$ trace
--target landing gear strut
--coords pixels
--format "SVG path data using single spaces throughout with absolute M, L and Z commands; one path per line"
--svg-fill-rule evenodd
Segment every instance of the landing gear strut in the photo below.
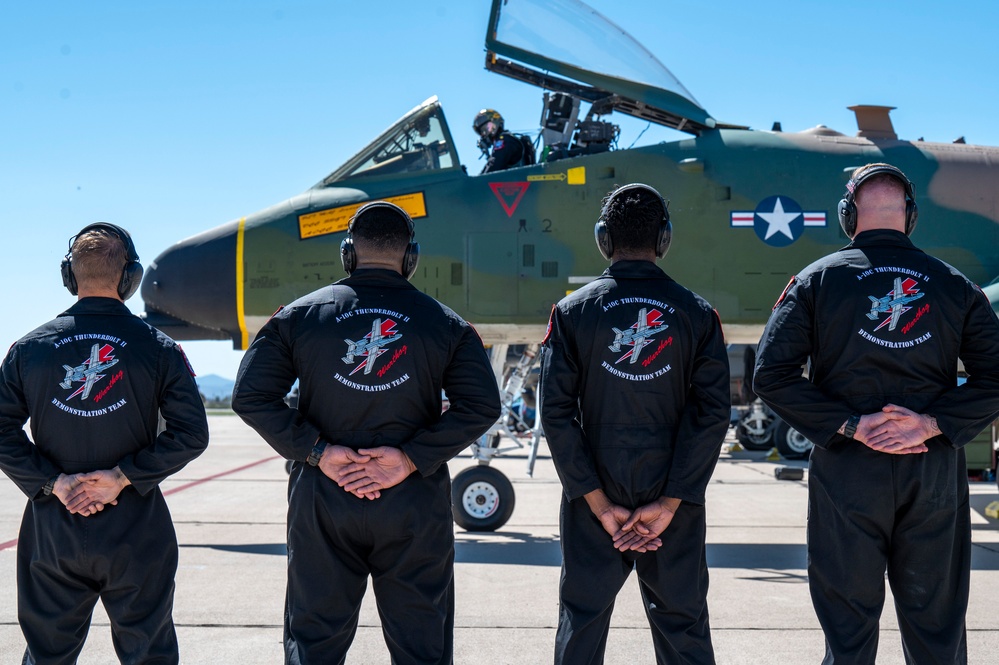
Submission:
M 538 361 L 539 344 L 526 345 L 523 353 L 517 364 L 511 369 L 502 384 L 501 403 L 502 410 L 500 420 L 484 435 L 469 447 L 478 465 L 465 469 L 456 475 L 452 481 L 452 506 L 455 524 L 470 531 L 493 531 L 500 528 L 509 520 L 515 506 L 515 493 L 512 483 L 503 473 L 489 466 L 493 457 L 529 446 L 527 474 L 532 477 L 542 431 L 540 425 L 540 409 L 535 406 L 533 416 L 526 406 L 527 397 L 537 386 L 530 386 L 532 372 Z M 493 368 L 499 378 L 505 376 L 505 363 L 508 345 L 493 345 L 492 350 Z M 525 444 L 521 437 L 529 438 L 531 443 Z M 504 441 L 512 441 L 511 445 L 503 446 Z

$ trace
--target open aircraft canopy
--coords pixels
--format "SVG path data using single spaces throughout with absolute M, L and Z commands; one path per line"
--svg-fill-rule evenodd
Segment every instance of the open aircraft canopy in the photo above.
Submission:
M 661 62 L 625 31 L 579 0 L 493 0 L 486 40 L 486 69 L 553 91 L 568 93 L 590 102 L 602 113 L 616 111 L 697 135 L 719 125 Z

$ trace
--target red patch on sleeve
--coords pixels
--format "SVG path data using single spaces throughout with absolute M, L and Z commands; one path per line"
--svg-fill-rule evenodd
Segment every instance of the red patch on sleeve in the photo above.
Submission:
M 796 276 L 793 276 L 788 283 L 782 292 L 780 296 L 774 305 L 772 311 L 776 310 L 777 307 L 782 303 L 791 287 L 793 286 L 796 280 Z
M 482 343 L 482 339 L 475 326 L 470 323 L 468 325 L 469 327 L 473 332 L 479 340 L 481 344 Z
M 552 327 L 552 321 L 555 313 L 556 305 L 553 304 L 549 319 L 545 335 L 541 343 L 544 344 L 548 342 L 551 335 Z
M 197 375 L 189 361 L 185 353 L 180 345 L 178 343 L 177 347 L 180 352 L 183 359 L 187 367 L 189 372 L 192 377 L 196 377 Z

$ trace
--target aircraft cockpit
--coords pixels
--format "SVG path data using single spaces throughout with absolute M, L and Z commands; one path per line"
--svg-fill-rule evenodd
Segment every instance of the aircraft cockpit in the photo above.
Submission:
M 372 142 L 322 181 L 320 187 L 351 178 L 392 175 L 459 168 L 458 157 L 440 105 L 437 97 L 432 97 L 407 113 Z

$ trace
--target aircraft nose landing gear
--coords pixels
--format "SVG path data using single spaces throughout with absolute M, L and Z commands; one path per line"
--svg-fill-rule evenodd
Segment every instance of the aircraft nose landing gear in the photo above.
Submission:
M 509 520 L 514 510 L 515 492 L 512 482 L 500 471 L 488 466 L 495 456 L 526 447 L 519 437 L 530 438 L 527 475 L 532 476 L 541 434 L 539 408 L 529 399 L 537 394 L 529 379 L 538 358 L 539 345 L 526 345 L 516 365 L 508 372 L 501 394 L 502 416 L 495 426 L 469 447 L 478 465 L 463 470 L 452 478 L 452 498 L 453 520 L 459 526 L 469 531 L 496 531 Z M 507 345 L 494 345 L 492 349 L 494 368 L 498 377 L 506 375 Z M 512 445 L 501 447 L 505 436 L 512 440 Z
M 493 531 L 505 524 L 512 514 L 515 503 L 515 494 L 511 481 L 499 471 L 488 466 L 480 465 L 463 470 L 455 476 L 452 482 L 452 503 L 454 522 L 468 531 Z

